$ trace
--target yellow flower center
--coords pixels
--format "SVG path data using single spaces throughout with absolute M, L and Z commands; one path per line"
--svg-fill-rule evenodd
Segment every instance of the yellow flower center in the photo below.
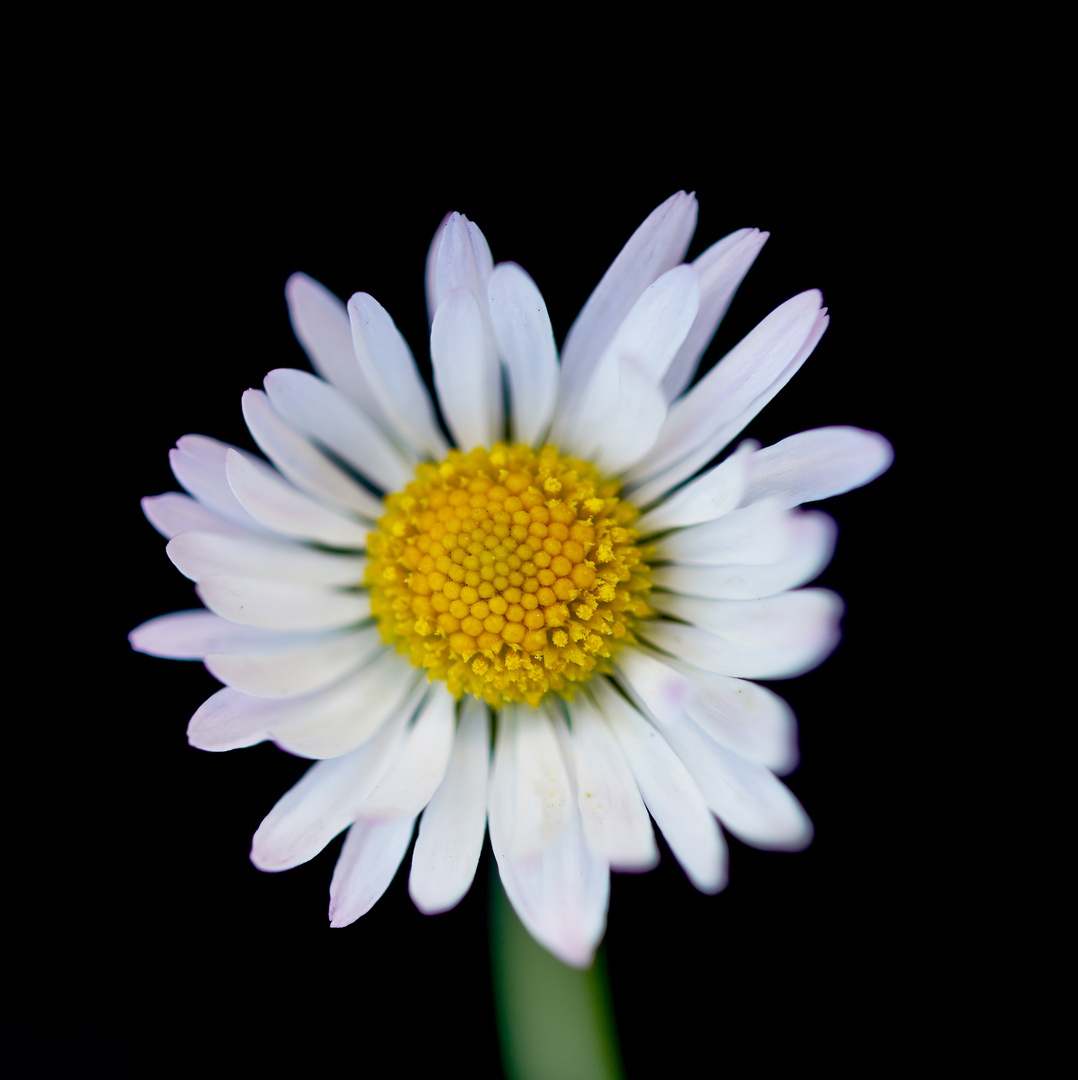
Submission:
M 644 551 L 635 546 L 637 509 L 618 497 L 619 483 L 602 479 L 592 464 L 562 456 L 550 445 L 538 450 L 499 443 L 489 450 L 452 451 L 441 464 L 421 464 L 405 490 L 385 497 L 387 512 L 368 538 L 369 561 L 365 580 L 383 639 L 428 672 L 430 680 L 443 679 L 457 698 L 467 691 L 496 707 L 509 701 L 537 705 L 549 690 L 571 699 L 576 685 L 596 673 L 609 671 L 609 659 L 622 644 L 633 641 L 633 620 L 652 613 L 645 600 L 650 587 Z

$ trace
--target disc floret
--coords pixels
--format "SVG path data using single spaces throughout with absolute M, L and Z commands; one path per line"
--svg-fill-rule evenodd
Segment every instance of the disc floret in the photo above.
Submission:
M 489 450 L 451 451 L 442 463 L 422 463 L 404 491 L 385 497 L 387 511 L 368 540 L 369 561 L 365 580 L 383 639 L 446 685 L 456 697 L 470 692 L 495 707 L 511 701 L 537 705 L 551 690 L 571 700 L 575 687 L 595 673 L 609 673 L 609 660 L 620 646 L 633 641 L 633 621 L 652 614 L 646 600 L 650 585 L 644 551 L 635 545 L 637 509 L 618 496 L 619 483 L 603 479 L 590 463 L 560 455 L 552 445 L 538 450 L 499 443 Z

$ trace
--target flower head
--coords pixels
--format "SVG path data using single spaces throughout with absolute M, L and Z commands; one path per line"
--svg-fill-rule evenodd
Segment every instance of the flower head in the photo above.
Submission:
M 837 643 L 841 601 L 828 590 L 803 588 L 830 560 L 836 535 L 833 521 L 800 505 L 864 484 L 889 467 L 891 448 L 881 436 L 849 427 L 807 431 L 765 449 L 747 439 L 705 472 L 806 360 L 829 322 L 818 291 L 803 292 L 778 308 L 689 390 L 702 354 L 767 235 L 747 228 L 722 239 L 689 265 L 682 262 L 695 224 L 696 200 L 680 192 L 654 211 L 626 244 L 576 319 L 559 357 L 541 293 L 519 265 L 494 262 L 479 228 L 456 213 L 439 227 L 426 264 L 434 383 L 448 441 L 407 344 L 378 301 L 361 292 L 345 305 L 312 279 L 294 274 L 285 288 L 293 326 L 317 373 L 279 369 L 243 397 L 244 417 L 267 461 L 203 436 L 186 436 L 171 454 L 174 473 L 186 491 L 144 499 L 145 514 L 168 539 L 168 556 L 196 585 L 205 608 L 162 616 L 132 631 L 134 648 L 159 656 L 200 659 L 225 686 L 196 712 L 187 731 L 194 747 L 225 751 L 267 740 L 316 762 L 270 812 L 255 834 L 251 858 L 263 870 L 284 870 L 313 858 L 340 832 L 349 830 L 331 883 L 331 925 L 344 926 L 368 911 L 392 880 L 419 825 L 410 871 L 409 892 L 424 913 L 451 909 L 471 886 L 487 826 L 505 890 L 529 932 L 567 964 L 588 965 L 604 929 L 611 869 L 645 871 L 658 861 L 652 818 L 696 888 L 717 892 L 727 880 L 722 826 L 750 845 L 794 851 L 809 842 L 812 824 L 778 776 L 796 767 L 795 719 L 781 697 L 749 680 L 792 677 L 819 664 Z

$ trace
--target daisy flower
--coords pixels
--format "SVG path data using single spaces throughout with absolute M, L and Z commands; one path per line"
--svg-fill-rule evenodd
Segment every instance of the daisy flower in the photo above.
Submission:
M 436 407 L 391 316 L 365 292 L 344 303 L 311 278 L 296 273 L 285 286 L 292 324 L 316 372 L 276 369 L 242 398 L 243 416 L 267 460 L 204 436 L 185 436 L 170 456 L 184 491 L 145 498 L 143 508 L 206 608 L 160 616 L 131 632 L 133 648 L 156 656 L 200 660 L 224 686 L 193 715 L 187 732 L 194 747 L 221 752 L 266 741 L 316 762 L 271 810 L 254 835 L 251 859 L 263 871 L 281 871 L 308 861 L 347 829 L 330 888 L 330 923 L 343 927 L 366 913 L 388 887 L 415 836 L 408 890 L 419 910 L 434 914 L 456 906 L 472 884 L 487 828 L 506 893 L 529 933 L 567 965 L 588 966 L 604 931 L 611 870 L 645 871 L 659 860 L 652 819 L 693 885 L 713 894 L 727 881 L 723 829 L 756 848 L 798 850 L 812 838 L 810 819 L 780 779 L 799 759 L 794 716 L 780 696 L 750 680 L 791 678 L 819 664 L 838 643 L 842 601 L 830 591 L 805 587 L 831 559 L 837 529 L 829 515 L 799 506 L 863 485 L 889 467 L 892 448 L 877 434 L 845 426 L 806 431 L 766 448 L 737 436 L 808 358 L 829 322 L 819 291 L 803 292 L 777 308 L 690 389 L 701 355 L 768 234 L 742 228 L 684 264 L 697 213 L 694 197 L 678 192 L 644 220 L 599 283 L 557 351 L 542 294 L 525 271 L 512 262 L 496 264 L 477 225 L 453 213 L 438 228 L 425 267 Z

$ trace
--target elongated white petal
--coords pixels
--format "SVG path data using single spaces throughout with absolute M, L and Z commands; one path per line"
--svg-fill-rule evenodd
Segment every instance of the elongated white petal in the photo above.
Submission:
M 747 845 L 770 850 L 798 851 L 808 846 L 813 836 L 812 824 L 800 803 L 779 779 L 764 766 L 748 761 L 711 739 L 686 715 L 666 723 L 659 718 L 664 733 L 693 776 L 710 808 L 730 831 Z
M 511 856 L 517 860 L 537 856 L 567 827 L 575 812 L 571 802 L 569 776 L 549 719 L 543 711 L 509 705 L 502 712 L 502 717 L 512 728 L 515 740 L 514 827 L 510 849 Z
M 227 686 L 206 700 L 189 721 L 187 735 L 190 746 L 212 752 L 223 752 L 255 745 L 267 739 L 268 734 L 264 717 L 257 708 L 251 708 L 249 704 L 257 700 Z
M 809 355 L 826 328 L 828 320 L 819 291 L 811 290 L 787 301 L 760 323 L 693 388 L 672 405 L 662 432 L 647 459 L 627 477 L 626 495 L 646 506 L 695 473 L 726 446 L 790 379 Z
M 751 478 L 742 500 L 745 504 L 773 497 L 789 507 L 837 495 L 868 483 L 888 469 L 894 456 L 890 443 L 879 434 L 852 427 L 828 427 L 799 433 L 762 450 L 753 457 Z
M 586 694 L 579 694 L 572 704 L 572 741 L 576 770 L 577 799 L 586 841 L 591 850 L 615 870 L 642 871 L 653 868 L 660 859 L 650 820 L 631 771 L 617 742 L 602 715 Z
M 833 623 L 842 616 L 842 599 L 828 589 L 806 588 L 759 600 L 718 600 L 664 593 L 657 597 L 661 610 L 668 615 L 703 628 L 730 641 L 750 647 L 766 647 L 783 640 L 800 638 L 804 628 Z
M 255 697 L 277 698 L 303 695 L 329 685 L 366 663 L 375 653 L 383 648 L 377 626 L 368 626 L 356 632 L 330 636 L 299 648 L 275 653 L 257 652 L 213 652 L 205 657 L 206 668 L 222 683 Z
M 226 463 L 228 482 L 239 500 L 257 521 L 287 536 L 310 540 L 334 547 L 359 551 L 365 550 L 367 533 L 374 527 L 372 522 L 349 517 L 323 504 L 293 487 L 267 466 L 230 451 Z
M 573 811 L 566 826 L 542 852 L 525 859 L 513 858 L 510 849 L 515 826 L 516 787 L 518 782 L 518 765 L 512 721 L 501 711 L 490 788 L 490 837 L 505 892 L 523 924 L 537 941 L 568 965 L 582 968 L 590 965 L 604 929 L 609 895 L 609 867 L 593 855 L 584 840 L 581 822 L 574 801 L 575 792 L 569 792 Z
M 295 273 L 287 281 L 285 291 L 291 322 L 296 336 L 318 374 L 338 389 L 384 429 L 391 426 L 356 359 L 348 313 L 341 299 L 306 274 Z
M 425 807 L 444 778 L 451 754 L 455 729 L 456 701 L 442 685 L 432 687 L 405 741 L 400 753 L 378 785 L 361 807 L 359 812 L 366 817 L 405 817 L 413 819 Z
M 383 820 L 359 819 L 349 830 L 336 865 L 331 883 L 329 914 L 331 928 L 339 928 L 351 924 L 369 911 L 390 885 L 407 851 L 415 825 L 415 817 Z
M 212 696 L 194 714 L 187 729 L 190 743 L 198 748 L 213 750 L 233 749 L 235 732 L 258 733 L 257 741 L 268 737 L 300 757 L 325 758 L 343 755 L 370 739 L 390 718 L 397 717 L 402 725 L 412 714 L 419 699 L 414 694 L 415 675 L 379 658 L 358 672 L 326 688 L 289 698 L 255 697 L 229 687 Z
M 583 430 L 572 451 L 592 461 L 605 475 L 618 475 L 645 454 L 656 438 L 666 416 L 666 409 L 651 372 L 645 369 L 631 356 L 623 356 L 603 373 L 612 375 L 612 383 L 603 390 L 601 397 L 606 406 L 606 412 L 594 417 L 591 425 Z
M 245 420 L 258 445 L 281 473 L 301 490 L 325 503 L 375 521 L 384 510 L 381 501 L 331 461 L 307 439 L 292 429 L 274 410 L 266 394 L 262 391 L 251 389 L 243 393 L 242 404 Z
M 616 422 L 618 401 L 615 391 L 619 370 L 629 358 L 644 381 L 651 384 L 650 392 L 660 398 L 656 408 L 664 411 L 666 402 L 657 391 L 667 369 L 690 328 L 699 304 L 699 285 L 694 269 L 684 265 L 669 270 L 644 290 L 617 328 L 584 387 L 571 399 L 562 399 L 552 429 L 552 440 L 569 452 L 589 456 L 601 437 L 594 429 L 610 427 L 612 417 Z M 649 441 L 640 452 L 645 454 L 651 445 Z
M 494 741 L 493 758 L 489 777 L 488 798 L 489 828 L 492 846 L 495 851 L 508 851 L 512 837 L 515 800 L 515 731 L 512 723 L 513 715 L 512 710 L 503 710 L 498 712 Z
M 503 424 L 501 373 L 497 363 L 492 341 L 488 342 L 479 303 L 474 294 L 462 287 L 450 291 L 436 311 L 431 333 L 431 353 L 435 385 L 446 422 L 459 447 L 466 451 L 478 446 L 490 446 L 503 436 Z
M 437 295 L 438 287 L 436 281 L 436 269 L 438 261 L 438 253 L 445 228 L 453 217 L 455 212 L 450 212 L 444 216 L 434 235 L 426 257 L 424 279 L 428 318 L 428 324 L 433 323 L 433 318 L 439 304 L 441 297 Z
M 493 269 L 493 260 L 488 243 L 477 225 L 462 214 L 452 212 L 443 221 L 436 238 L 436 245 L 432 251 L 432 274 L 429 281 L 431 287 L 428 297 L 432 317 L 454 289 L 463 288 L 470 292 L 482 303 L 487 295 L 487 285 Z
M 700 288 L 698 276 L 692 267 L 682 264 L 667 271 L 643 291 L 617 329 L 603 355 L 635 354 L 660 383 L 691 327 L 699 308 Z
M 796 721 L 788 704 L 775 693 L 754 683 L 704 671 L 675 658 L 657 658 L 637 649 L 619 655 L 618 676 L 632 684 L 635 696 L 657 713 L 688 715 L 712 738 L 737 754 L 779 773 L 786 773 L 795 768 L 799 757 Z
M 486 828 L 490 749 L 490 717 L 487 705 L 469 695 L 461 702 L 459 722 L 446 775 L 423 813 L 413 855 L 409 880 L 409 893 L 418 909 L 425 914 L 435 914 L 455 907 L 471 887 L 482 849 Z
M 593 689 L 598 705 L 608 721 L 629 764 L 645 804 L 661 830 L 675 857 L 695 887 L 704 893 L 716 893 L 726 886 L 727 878 L 727 851 L 721 833 L 698 788 L 684 764 L 658 731 L 604 679 L 593 679 Z
M 728 829 L 747 845 L 770 850 L 798 851 L 808 846 L 813 836 L 812 823 L 802 806 L 785 785 L 769 770 L 763 766 L 746 760 L 708 737 L 698 726 L 686 717 L 678 723 L 676 732 L 668 731 L 668 737 L 687 764 L 709 805 Z
M 272 713 L 267 735 L 281 748 L 299 756 L 314 758 L 328 758 L 347 753 L 371 738 L 385 725 L 402 716 L 410 719 L 422 698 L 424 687 L 417 683 L 417 674 L 395 654 L 384 652 L 365 667 L 334 685 L 299 698 L 277 699 L 248 699 L 258 702 L 265 713 Z
M 645 289 L 664 273 L 682 261 L 696 224 L 697 206 L 694 196 L 679 191 L 654 210 L 634 233 L 608 269 L 569 330 L 562 351 L 562 374 L 558 408 L 571 404 L 583 390 L 617 329 Z
M 265 534 L 266 528 L 250 514 L 238 500 L 231 488 L 226 473 L 227 457 L 231 452 L 246 463 L 256 462 L 253 456 L 219 441 L 198 435 L 189 435 L 181 438 L 170 454 L 170 463 L 177 480 L 201 504 L 217 515 L 255 534 Z
M 695 780 L 709 807 L 738 838 L 753 846 L 779 850 L 800 850 L 812 840 L 812 825 L 803 809 L 789 790 L 764 766 L 748 761 L 708 736 L 689 715 L 681 700 L 684 685 L 674 670 L 641 653 L 635 653 L 617 668 L 622 685 L 659 728 Z
M 791 549 L 793 528 L 790 519 L 795 516 L 776 500 L 765 500 L 747 507 L 730 512 L 712 521 L 688 527 L 661 537 L 655 544 L 655 560 L 695 565 L 770 564 L 786 556 Z
M 374 298 L 365 293 L 357 293 L 349 299 L 348 308 L 354 350 L 357 362 L 390 424 L 389 430 L 399 435 L 413 448 L 438 460 L 446 455 L 448 446 L 438 427 L 429 394 L 421 379 L 410 349 L 389 315 Z
M 143 623 L 129 634 L 129 641 L 136 651 L 172 659 L 202 659 L 210 653 L 227 651 L 264 652 L 280 652 L 319 640 L 319 635 L 299 632 L 285 632 L 236 624 L 203 608 L 162 615 Z
M 274 410 L 295 429 L 315 440 L 383 491 L 399 491 L 414 477 L 415 455 L 398 448 L 383 432 L 379 426 L 335 387 L 305 372 L 291 369 L 276 369 L 265 376 L 264 385 Z
M 172 539 L 166 549 L 169 558 L 184 575 L 197 582 L 212 574 L 228 573 L 298 584 L 337 586 L 358 586 L 362 581 L 367 559 L 362 556 L 331 553 L 292 543 L 288 543 L 247 535 L 231 535 L 209 532 L 186 532 Z
M 699 310 L 692 327 L 664 379 L 663 390 L 668 402 L 673 401 L 690 382 L 738 287 L 770 235 L 755 229 L 742 229 L 720 240 L 695 260 L 692 265 L 700 280 L 701 298 Z
M 145 497 L 140 501 L 144 514 L 157 531 L 169 539 L 181 533 L 192 531 L 213 532 L 237 536 L 247 536 L 252 535 L 248 529 L 224 518 L 188 496 L 174 491 L 155 496 Z M 259 536 L 264 534 L 263 528 L 255 523 Z
M 695 694 L 686 712 L 706 734 L 741 757 L 762 765 L 778 775 L 787 775 L 797 767 L 800 757 L 795 716 L 787 703 L 775 693 L 755 683 L 692 669 Z M 682 671 L 689 671 L 688 666 L 675 662 Z
M 279 630 L 304 630 L 333 629 L 358 623 L 370 617 L 370 597 L 366 592 L 335 590 L 315 586 L 297 585 L 235 575 L 216 574 L 202 577 L 195 590 L 209 609 L 233 622 Z
M 789 522 L 789 550 L 774 562 L 762 565 L 736 564 L 709 566 L 670 564 L 652 568 L 652 581 L 655 586 L 675 592 L 718 599 L 753 599 L 770 596 L 801 586 L 814 579 L 830 561 L 837 536 L 837 526 L 830 516 L 818 511 L 793 514 L 793 520 Z
M 752 461 L 760 444 L 754 440 L 744 440 L 736 451 L 722 462 L 676 491 L 652 509 L 641 516 L 635 526 L 641 536 L 645 536 L 677 527 L 683 527 L 713 520 L 735 509 L 741 501 L 747 485 Z
M 652 619 L 641 630 L 641 636 L 666 653 L 713 672 L 746 678 L 769 679 L 789 678 L 815 668 L 836 646 L 840 637 L 841 599 L 827 590 L 804 589 L 759 600 L 713 600 L 659 593 L 651 598 L 654 606 L 678 617 L 694 619 L 694 625 Z
M 533 280 L 515 263 L 503 263 L 496 266 L 488 281 L 490 313 L 495 340 L 506 367 L 511 405 L 511 437 L 514 442 L 535 445 L 544 437 L 549 427 L 557 397 L 558 371 L 557 353 L 552 329 L 544 300 Z
M 307 862 L 321 851 L 332 839 L 355 821 L 359 807 L 381 778 L 398 749 L 407 717 L 399 715 L 394 722 L 386 725 L 375 738 L 349 753 L 316 763 L 275 805 L 254 834 L 250 856 L 255 866 L 264 871 L 281 871 Z

